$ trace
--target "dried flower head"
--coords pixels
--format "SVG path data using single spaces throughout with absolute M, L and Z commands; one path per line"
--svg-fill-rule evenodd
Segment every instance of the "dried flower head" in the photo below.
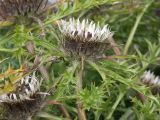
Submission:
M 16 88 L 15 90 L 9 93 L 7 93 L 0 95 L 0 102 L 12 103 L 21 102 L 27 100 L 32 100 L 32 96 L 38 92 L 40 88 L 40 82 L 35 76 L 35 74 L 31 75 L 30 75 L 23 78 L 17 83 Z
M 45 103 L 44 95 L 36 94 L 37 95 L 33 96 L 33 100 L 30 100 L 22 102 L 14 103 L 15 104 L 11 103 L 1 103 L 0 106 L 0 113 L 1 111 L 0 118 L 2 120 L 27 120 L 32 119 L 30 118 L 36 114 L 36 113 L 42 109 L 43 105 L 44 101 Z
M 24 78 L 23 78 L 18 82 L 15 90 L 9 93 L 7 93 L 0 95 L 0 108 L 2 109 L 0 117 L 0 119 L 7 120 L 27 120 L 33 116 L 34 116 L 36 112 L 40 110 L 43 106 L 44 101 L 45 103 L 46 93 L 44 93 L 40 92 L 40 82 L 36 77 L 34 72 L 32 75 L 25 76 Z
M 152 88 L 151 89 L 151 90 L 153 94 L 160 94 L 160 76 L 157 76 L 154 74 L 155 73 L 149 70 L 147 71 L 145 71 L 141 78 L 141 82 L 146 85 Z
M 37 17 L 40 18 L 38 17 L 43 17 L 43 13 L 46 9 L 48 2 L 49 4 L 48 0 L 0 0 L 0 20 L 15 20 L 17 23 L 17 21 L 21 22 L 25 22 L 27 21 L 28 23 L 28 18 L 26 21 L 26 18 Z M 24 16 L 25 18 L 23 18 Z
M 109 49 L 110 47 L 109 39 L 113 36 L 113 33 L 109 30 L 108 25 L 106 25 L 102 28 L 98 25 L 96 25 L 93 21 L 89 22 L 88 20 L 83 20 L 81 23 L 79 19 L 76 20 L 72 18 L 69 21 L 61 20 L 58 24 L 61 34 L 60 38 L 61 40 L 62 48 L 63 48 L 65 52 L 69 53 L 71 55 L 91 57 L 102 56 L 102 55 L 106 49 Z

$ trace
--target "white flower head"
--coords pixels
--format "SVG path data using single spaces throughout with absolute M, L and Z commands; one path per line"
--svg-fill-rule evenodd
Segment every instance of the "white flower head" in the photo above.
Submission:
M 160 86 L 160 77 L 155 75 L 154 74 L 154 73 L 149 70 L 147 71 L 145 71 L 141 78 L 141 82 L 147 85 L 152 86 Z
M 109 46 L 109 39 L 112 38 L 113 34 L 110 30 L 107 24 L 102 29 L 99 25 L 96 25 L 93 21 L 89 22 L 89 20 L 85 20 L 85 19 L 81 21 L 79 19 L 75 20 L 74 18 L 70 18 L 69 21 L 62 20 L 59 22 L 58 23 L 59 29 L 62 35 L 62 39 L 61 39 L 64 50 L 73 54 L 79 55 L 92 56 L 101 55 Z
M 37 90 L 38 92 L 40 88 L 40 82 L 36 77 L 34 72 L 33 75 L 30 75 L 25 77 L 20 80 L 17 84 L 16 90 L 10 93 L 8 93 L 0 95 L 0 102 L 14 103 L 19 102 L 26 100 L 32 100 L 31 96 L 32 97 L 35 93 L 36 95 Z

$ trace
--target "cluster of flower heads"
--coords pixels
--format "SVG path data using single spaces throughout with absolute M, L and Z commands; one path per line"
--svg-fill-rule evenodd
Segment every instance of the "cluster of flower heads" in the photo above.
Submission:
M 0 102 L 4 102 L 11 103 L 21 102 L 27 100 L 32 100 L 32 96 L 38 92 L 40 88 L 40 81 L 36 78 L 35 73 L 33 75 L 29 75 L 23 78 L 21 78 L 21 79 L 18 83 L 17 81 L 16 89 L 14 91 L 0 95 Z
M 61 33 L 60 40 L 61 38 L 62 47 L 66 52 L 72 55 L 76 55 L 83 56 L 91 57 L 102 56 L 105 50 L 110 48 L 110 44 L 109 39 L 111 39 L 113 35 L 113 34 L 108 27 L 108 25 L 106 25 L 102 28 L 98 25 L 100 24 L 96 25 L 93 21 L 90 22 L 87 20 L 80 21 L 79 19 L 76 20 L 72 18 L 71 17 L 69 21 L 62 20 L 59 22 L 58 23 L 59 29 Z

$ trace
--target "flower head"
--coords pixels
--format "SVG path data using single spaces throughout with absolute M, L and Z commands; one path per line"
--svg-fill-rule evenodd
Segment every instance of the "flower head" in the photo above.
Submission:
M 76 20 L 72 18 L 69 21 L 61 20 L 58 24 L 60 31 L 62 35 L 61 41 L 63 49 L 68 53 L 71 55 L 77 55 L 90 57 L 101 56 L 104 52 L 104 51 L 110 47 L 109 39 L 113 36 L 113 33 L 109 30 L 108 25 L 106 25 L 102 28 L 98 25 L 96 25 L 93 21 L 89 22 L 88 20 L 83 20 L 81 23 L 79 19 Z
M 23 78 L 18 82 L 15 90 L 9 93 L 7 93 L 0 95 L 0 102 L 13 103 L 19 102 L 27 100 L 31 100 L 32 99 L 32 95 L 33 96 L 39 91 L 40 87 L 40 82 L 35 76 L 35 74 L 31 75 L 30 75 Z
M 159 86 L 160 84 L 160 80 L 159 76 L 154 75 L 154 73 L 152 71 L 148 70 L 147 72 L 146 70 L 141 78 L 141 81 L 145 84 L 151 86 Z
M 154 72 L 153 72 L 149 70 L 147 71 L 145 71 L 141 78 L 141 82 L 146 85 L 152 88 L 151 89 L 151 90 L 153 94 L 160 94 L 160 76 L 155 75 Z
M 32 17 L 38 17 L 42 16 L 42 14 L 45 10 L 46 7 L 48 3 L 48 0 L 0 0 L 0 19 L 3 20 L 15 20 L 16 22 L 18 21 L 23 22 L 21 21 L 27 22 L 23 20 L 26 18 L 27 16 L 27 18 Z M 22 18 L 25 17 L 24 19 Z
M 24 78 L 20 79 L 17 83 L 16 89 L 14 91 L 0 95 L 0 103 L 1 101 L 0 108 L 4 110 L 3 111 L 0 117 L 0 119 L 9 120 L 27 120 L 33 116 L 43 107 L 47 93 L 44 93 L 40 92 L 40 82 L 36 77 L 34 72 L 32 75 L 25 76 Z

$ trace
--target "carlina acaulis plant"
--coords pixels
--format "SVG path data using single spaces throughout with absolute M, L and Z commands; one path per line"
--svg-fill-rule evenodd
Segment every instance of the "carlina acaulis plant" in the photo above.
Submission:
M 12 21 L 13 23 L 26 24 L 26 23 L 30 24 L 34 21 L 38 21 L 39 18 L 40 20 L 44 18 L 44 15 L 47 15 L 46 10 L 47 12 L 47 10 L 51 4 L 51 2 L 47 0 L 0 0 L 0 20 L 3 21 L 7 20 L 8 21 Z
M 94 60 L 98 58 L 103 57 L 105 51 L 111 48 L 110 40 L 113 36 L 113 34 L 110 30 L 107 24 L 103 27 L 100 27 L 98 23 L 97 25 L 92 21 L 89 22 L 88 18 L 81 21 L 78 19 L 70 18 L 69 21 L 62 20 L 58 22 L 58 26 L 60 31 L 59 40 L 60 38 L 60 46 L 67 55 L 74 59 L 78 60 L 79 66 L 76 71 L 77 80 L 76 87 L 77 96 L 82 89 L 83 89 L 83 81 L 85 61 L 87 59 L 92 59 Z M 77 103 L 78 116 L 79 120 L 86 120 L 86 115 L 85 110 L 83 104 L 79 98 L 77 97 L 77 100 L 76 105 Z
M 43 105 L 44 101 L 45 101 L 46 93 L 44 93 L 40 91 L 41 82 L 36 76 L 34 71 L 34 73 L 26 76 L 20 79 L 21 80 L 16 83 L 16 89 L 11 92 L 0 95 L 0 105 L 2 109 L 0 119 L 9 120 L 27 120 L 31 117 L 35 115 L 36 112 L 40 110 Z
M 58 24 L 60 32 L 60 36 L 61 46 L 64 51 L 71 56 L 77 56 L 75 57 L 84 56 L 87 58 L 89 57 L 90 58 L 102 57 L 104 53 L 106 50 L 111 48 L 109 40 L 110 39 L 112 38 L 113 34 L 110 30 L 107 24 L 105 26 L 101 28 L 100 26 L 95 24 L 93 21 L 89 22 L 89 20 L 85 19 L 81 21 L 78 19 L 70 18 L 69 21 L 62 20 L 58 22 Z

